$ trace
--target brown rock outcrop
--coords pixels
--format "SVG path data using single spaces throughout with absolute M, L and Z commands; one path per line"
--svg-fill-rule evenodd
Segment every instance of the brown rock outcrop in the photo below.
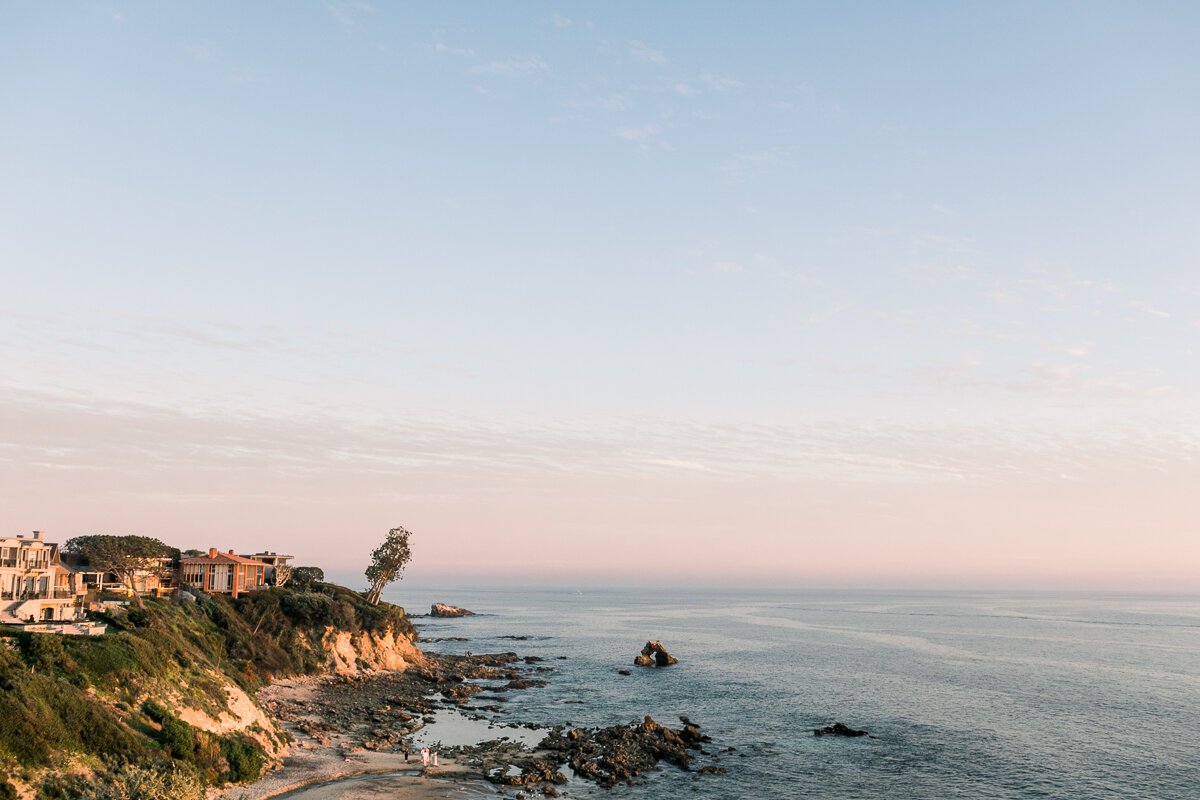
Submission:
M 435 617 L 456 617 L 473 616 L 475 613 L 464 608 L 441 603 L 434 603 L 431 607 L 430 616 Z
M 650 666 L 663 667 L 678 664 L 678 659 L 670 655 L 660 641 L 652 640 L 647 642 L 639 655 L 635 657 L 634 664 L 638 666 Z

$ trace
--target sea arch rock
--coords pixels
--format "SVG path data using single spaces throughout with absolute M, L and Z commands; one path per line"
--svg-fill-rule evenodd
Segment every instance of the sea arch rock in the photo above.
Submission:
M 670 655 L 661 642 L 657 640 L 652 640 L 647 642 L 639 655 L 635 657 L 634 664 L 638 666 L 648 666 L 663 667 L 678 664 L 678 659 Z

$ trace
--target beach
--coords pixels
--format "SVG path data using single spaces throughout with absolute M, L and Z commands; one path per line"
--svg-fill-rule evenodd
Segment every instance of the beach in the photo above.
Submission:
M 527 765 L 538 754 L 533 748 L 547 733 L 540 727 L 488 718 L 483 712 L 498 714 L 509 693 L 545 684 L 535 676 L 548 670 L 532 658 L 528 664 L 512 652 L 475 655 L 428 655 L 421 664 L 401 671 L 366 671 L 350 675 L 296 677 L 276 680 L 258 692 L 257 700 L 270 717 L 280 722 L 291 743 L 279 766 L 251 784 L 231 786 L 209 792 L 210 800 L 262 800 L 284 796 L 305 798 L 373 796 L 381 791 L 413 798 L 458 797 L 496 793 L 496 785 L 486 779 L 489 772 Z M 436 764 L 422 765 L 421 748 L 437 754 Z
M 439 758 L 439 766 L 422 767 L 419 753 L 411 753 L 407 759 L 402 752 L 369 750 L 363 747 L 355 726 L 327 725 L 316 735 L 304 724 L 313 722 L 314 715 L 303 711 L 313 707 L 334 682 L 329 677 L 302 677 L 278 680 L 259 692 L 258 701 L 276 714 L 284 729 L 293 739 L 281 766 L 251 784 L 231 786 L 210 792 L 209 800 L 263 800 L 291 795 L 307 787 L 304 798 L 337 797 L 351 800 L 378 796 L 380 787 L 348 779 L 370 776 L 390 776 L 388 796 L 396 797 L 395 786 L 403 787 L 402 797 L 418 800 L 464 796 L 463 783 L 478 783 L 482 792 L 486 785 L 485 776 L 478 770 L 460 764 L 452 757 Z M 373 701 L 382 683 L 393 689 L 399 688 L 394 675 L 383 673 L 352 685 L 361 687 L 364 701 Z M 338 781 L 337 788 L 321 786 Z

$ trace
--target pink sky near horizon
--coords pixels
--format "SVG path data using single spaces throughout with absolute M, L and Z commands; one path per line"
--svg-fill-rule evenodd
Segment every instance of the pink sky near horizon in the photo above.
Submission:
M 605 430 L 566 433 L 552 428 L 471 433 L 472 443 L 460 452 L 462 431 L 415 425 L 390 435 L 306 421 L 304 437 L 283 420 L 181 414 L 138 406 L 83 407 L 42 398 L 23 405 L 10 395 L 0 418 L 10 435 L 0 467 L 0 493 L 8 532 L 42 529 L 52 541 L 95 532 L 150 534 L 178 547 L 287 551 L 336 575 L 360 575 L 371 549 L 394 524 L 414 531 L 410 580 L 662 584 L 1200 591 L 1200 537 L 1189 535 L 1200 469 L 1187 446 L 1170 453 L 1162 441 L 1060 441 L 1057 455 L 1025 453 L 1021 442 L 998 436 L 956 444 L 953 432 L 842 432 L 834 443 L 820 441 L 817 430 L 794 430 L 780 448 L 804 454 L 763 463 L 740 462 L 730 453 L 741 436 L 746 453 L 757 450 L 750 433 L 698 428 L 663 434 L 688 440 L 683 459 L 658 458 L 652 449 L 638 454 L 636 437 L 604 440 Z M 401 465 L 381 456 L 423 436 L 422 452 Z

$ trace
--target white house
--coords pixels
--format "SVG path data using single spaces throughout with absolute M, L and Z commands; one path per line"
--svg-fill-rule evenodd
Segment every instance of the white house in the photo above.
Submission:
M 79 575 L 62 564 L 58 544 L 45 542 L 40 531 L 34 531 L 29 539 L 23 535 L 0 537 L 0 624 L 11 624 L 74 621 L 79 618 L 84 586 Z

